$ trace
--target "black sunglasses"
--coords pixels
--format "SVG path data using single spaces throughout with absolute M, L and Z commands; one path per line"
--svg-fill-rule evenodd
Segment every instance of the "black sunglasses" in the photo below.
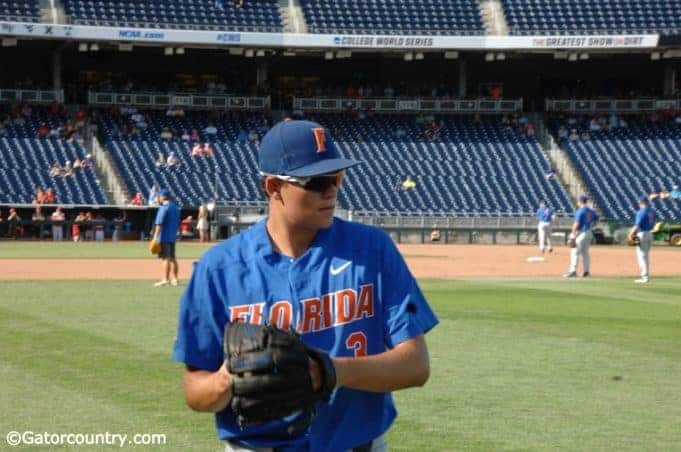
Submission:
M 322 193 L 328 190 L 332 186 L 338 186 L 340 182 L 343 172 L 332 174 L 327 174 L 319 176 L 311 177 L 278 176 L 274 176 L 280 179 L 297 185 L 308 191 L 312 191 Z

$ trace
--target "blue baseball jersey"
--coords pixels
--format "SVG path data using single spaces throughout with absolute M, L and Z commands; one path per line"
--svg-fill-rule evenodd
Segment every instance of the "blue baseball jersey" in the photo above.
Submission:
M 536 213 L 535 215 L 537 219 L 541 222 L 551 222 L 552 216 L 553 218 L 553 213 L 554 213 L 552 208 L 547 206 L 548 207 L 539 208 Z
M 635 220 L 635 224 L 639 231 L 643 231 L 644 232 L 652 230 L 654 226 L 656 218 L 656 212 L 649 206 L 645 206 L 647 207 L 640 208 L 636 215 Z
M 673 199 L 681 199 L 681 190 L 677 189 L 675 189 L 670 192 L 670 197 Z
M 162 225 L 160 241 L 163 243 L 171 243 L 175 242 L 180 223 L 180 210 L 174 202 L 170 201 L 160 206 L 155 219 L 155 225 Z
M 294 327 L 307 345 L 327 351 L 332 357 L 357 357 L 382 353 L 409 339 L 427 333 L 438 321 L 390 237 L 380 229 L 335 218 L 331 227 L 320 230 L 306 254 L 294 259 L 273 251 L 264 220 L 238 235 L 210 249 L 195 266 L 192 277 L 181 299 L 178 330 L 173 355 L 174 359 L 195 368 L 215 371 L 223 364 L 223 331 L 226 323 L 239 320 L 257 324 L 270 323 L 284 329 Z M 237 427 L 233 412 L 228 408 L 216 414 L 217 433 L 220 438 L 237 440 L 250 447 L 278 447 L 284 450 L 343 451 L 367 442 L 381 435 L 390 427 L 397 413 L 390 394 L 339 388 L 334 391 L 329 401 L 318 404 L 316 415 L 310 428 L 302 432 L 295 432 L 296 416 L 243 429 Z
M 575 222 L 578 223 L 578 231 L 583 232 L 590 230 L 592 226 L 599 218 L 598 214 L 593 210 L 587 206 L 583 206 L 575 212 Z

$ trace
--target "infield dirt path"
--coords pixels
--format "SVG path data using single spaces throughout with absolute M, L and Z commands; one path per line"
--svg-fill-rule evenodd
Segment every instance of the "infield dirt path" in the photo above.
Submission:
M 419 278 L 514 278 L 559 277 L 567 270 L 569 259 L 569 247 L 557 247 L 553 253 L 543 255 L 544 262 L 528 262 L 528 258 L 541 256 L 536 247 L 505 245 L 399 245 L 401 250 L 415 276 Z M 0 259 L 0 280 L 44 280 L 81 279 L 154 280 L 162 276 L 159 260 L 151 259 Z M 634 278 L 638 272 L 634 248 L 629 247 L 595 246 L 591 248 L 592 264 L 591 274 L 595 277 L 629 276 Z M 653 248 L 651 260 L 651 276 L 681 275 L 681 249 L 661 246 Z M 180 259 L 180 276 L 184 281 L 190 277 L 193 259 Z

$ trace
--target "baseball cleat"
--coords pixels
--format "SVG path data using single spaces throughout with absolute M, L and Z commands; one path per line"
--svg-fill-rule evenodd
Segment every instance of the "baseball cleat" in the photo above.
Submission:
M 633 282 L 637 283 L 641 283 L 644 284 L 649 282 L 649 279 L 647 278 L 639 278 L 641 279 L 637 279 Z
M 568 272 L 563 275 L 564 278 L 575 278 L 577 276 L 576 272 Z
M 587 278 L 585 277 L 590 277 L 590 273 L 588 272 L 584 272 L 582 276 L 582 277 Z
M 167 280 L 162 280 L 154 284 L 154 287 L 158 287 L 165 286 L 171 283 Z
M 173 279 L 170 281 L 170 285 L 173 286 L 178 286 L 179 284 L 179 283 L 177 279 Z

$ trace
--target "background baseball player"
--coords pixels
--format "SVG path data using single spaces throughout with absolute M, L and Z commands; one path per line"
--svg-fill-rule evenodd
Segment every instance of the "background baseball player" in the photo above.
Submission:
M 552 229 L 552 224 L 554 212 L 552 208 L 547 205 L 543 200 L 539 205 L 539 207 L 535 215 L 538 220 L 538 224 L 537 228 L 538 234 L 538 244 L 539 248 L 542 253 L 546 251 L 551 252 L 553 251 L 551 239 Z
M 655 224 L 656 218 L 656 214 L 650 205 L 648 197 L 644 196 L 639 199 L 639 210 L 636 215 L 635 219 L 635 223 L 630 232 L 629 237 L 632 241 L 634 237 L 638 238 L 638 244 L 636 248 L 637 259 L 640 272 L 640 278 L 634 281 L 637 283 L 647 283 L 649 280 L 650 250 L 653 242 L 653 235 L 651 231 Z
M 397 415 L 390 391 L 424 384 L 429 376 L 429 360 L 424 335 L 438 322 L 390 237 L 379 229 L 334 218 L 333 213 L 345 169 L 360 162 L 340 158 L 327 130 L 309 121 L 288 121 L 277 124 L 264 136 L 259 153 L 259 167 L 269 206 L 269 216 L 242 233 L 210 249 L 197 264 L 180 304 L 178 333 L 173 358 L 185 364 L 184 389 L 187 404 L 195 410 L 216 412 L 218 436 L 227 442 L 226 450 L 243 450 L 378 451 L 387 449 L 384 435 Z M 336 388 L 328 400 L 315 404 L 316 415 L 309 421 L 302 412 L 264 423 L 239 426 L 250 406 L 265 405 L 262 399 L 271 398 L 266 389 L 258 390 L 259 383 L 275 377 L 232 374 L 227 370 L 236 366 L 231 350 L 238 350 L 245 344 L 231 335 L 236 321 L 274 325 L 283 330 L 295 328 L 306 346 L 316 347 L 331 356 Z M 310 360 L 309 376 L 318 388 L 322 373 L 315 360 Z M 255 327 L 240 339 L 264 333 Z M 223 364 L 223 347 L 228 351 L 227 362 Z M 251 399 L 241 393 L 251 391 Z M 230 333 L 222 333 L 226 324 Z
M 170 192 L 166 188 L 159 191 L 158 198 L 160 206 L 156 217 L 153 237 L 151 242 L 160 242 L 160 251 L 158 256 L 163 262 L 163 270 L 164 278 L 155 284 L 156 287 L 169 285 L 178 286 L 178 264 L 176 258 L 175 248 L 177 236 L 177 232 L 180 224 L 180 210 L 172 199 Z M 173 276 L 171 280 L 171 270 Z
M 591 241 L 593 237 L 592 226 L 599 218 L 597 213 L 587 206 L 588 198 L 586 195 L 581 195 L 578 200 L 579 207 L 575 214 L 575 218 L 570 235 L 569 242 L 571 243 L 570 264 L 569 271 L 562 276 L 569 278 L 577 277 L 577 269 L 580 256 L 583 258 L 583 277 L 590 277 L 590 254 L 589 250 Z

